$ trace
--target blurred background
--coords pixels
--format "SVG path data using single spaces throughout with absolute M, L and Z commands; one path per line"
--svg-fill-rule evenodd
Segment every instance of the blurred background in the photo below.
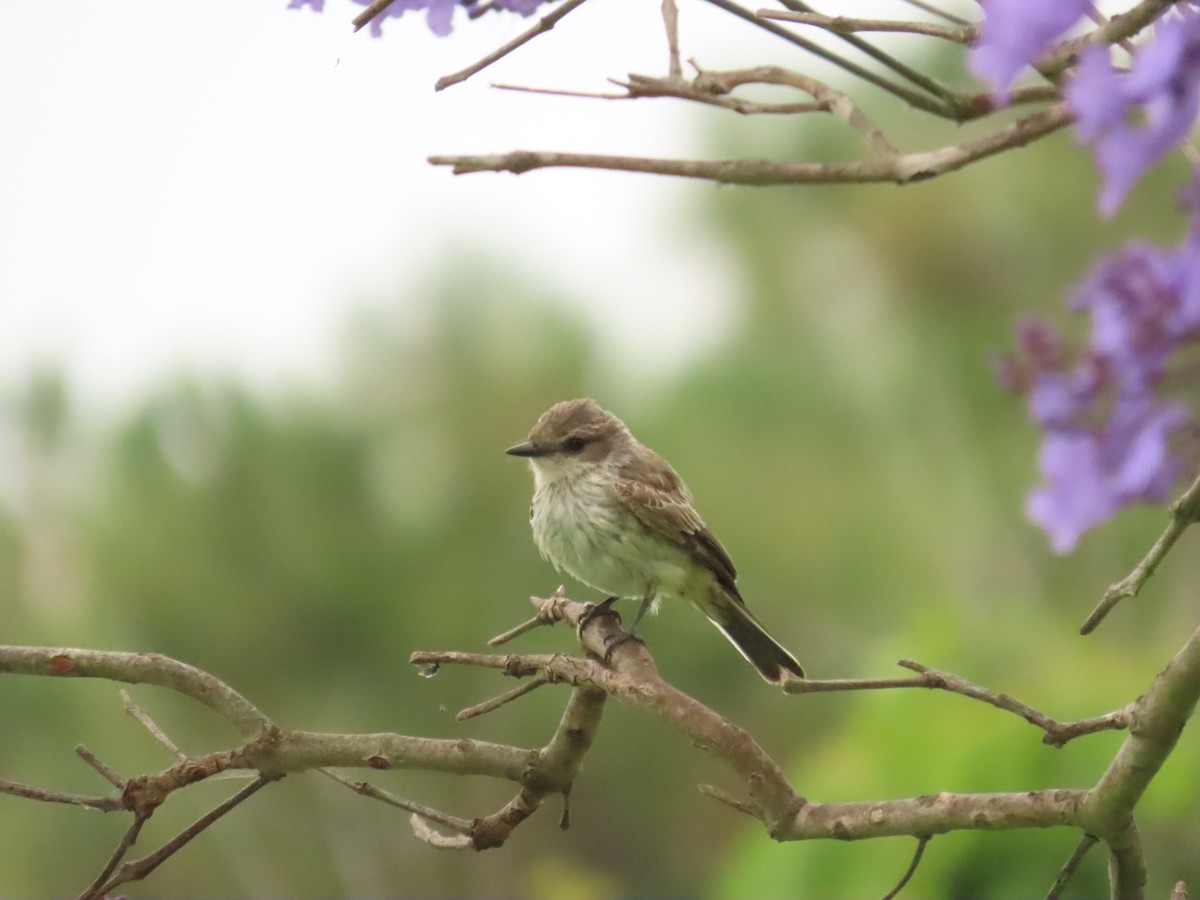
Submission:
M 580 11 L 489 76 L 434 97 L 430 84 L 520 32 L 521 21 L 491 16 L 436 41 L 418 16 L 387 22 L 384 40 L 346 36 L 354 5 L 288 13 L 280 2 L 57 4 L 50 23 L 41 4 L 12 0 L 0 8 L 0 112 L 6 132 L 0 167 L 0 641 L 164 652 L 225 678 L 284 726 L 325 731 L 394 731 L 541 746 L 557 722 L 567 693 L 550 687 L 475 722 L 455 723 L 454 711 L 512 687 L 491 674 L 451 669 L 424 680 L 405 662 L 413 649 L 472 649 L 529 615 L 528 595 L 549 593 L 562 580 L 537 556 L 526 521 L 531 479 L 504 451 L 553 400 L 591 394 L 675 464 L 738 565 L 747 602 L 816 677 L 890 676 L 910 657 L 1011 694 L 1062 720 L 1101 714 L 1137 696 L 1193 628 L 1197 563 L 1186 538 L 1144 592 L 1085 640 L 1076 629 L 1110 582 L 1126 574 L 1163 527 L 1164 510 L 1135 510 L 1088 535 L 1072 557 L 1055 557 L 1021 512 L 1036 477 L 1037 437 L 1020 403 L 994 386 L 989 357 L 1009 346 L 1012 322 L 1028 308 L 1065 322 L 1064 297 L 1097 253 L 1135 235 L 1174 243 L 1184 224 L 1169 203 L 1182 166 L 1143 183 L 1115 223 L 1096 221 L 1092 163 L 1064 134 L 941 180 L 905 188 L 731 189 L 585 171 L 454 178 L 423 163 L 428 153 L 537 148 L 709 157 L 852 158 L 854 143 L 836 123 L 751 120 L 663 101 L 624 104 L 495 93 L 487 80 L 602 90 L 604 76 L 663 70 L 657 13 L 629 2 Z M 737 790 L 728 773 L 658 722 L 613 703 L 576 787 L 566 834 L 551 803 L 499 850 L 470 855 L 434 850 L 412 838 L 405 816 L 312 774 L 285 778 L 192 843 L 128 897 L 875 897 L 898 881 L 915 848 L 912 840 L 775 845 L 758 826 L 697 793 L 698 781 Z M 924 692 L 786 698 L 767 688 L 715 630 L 690 610 L 669 607 L 642 632 L 666 677 L 752 732 L 810 799 L 832 801 L 1093 785 L 1122 741 L 1102 734 L 1053 750 L 1026 723 L 961 698 Z M 72 752 L 82 742 L 123 775 L 162 769 L 171 759 L 129 718 L 113 684 L 0 678 L 0 778 L 95 794 L 105 786 Z M 91 881 L 128 824 L 120 818 L 0 796 L 0 897 L 70 896 Z M 904 896 L 1017 898 L 1043 894 L 1078 838 L 1066 831 L 938 836 Z M 1187 734 L 1139 810 L 1154 897 L 1200 875 L 1194 802 L 1200 750 Z M 808 65 L 698 6 L 683 5 L 683 41 L 708 69 L 764 61 Z M 509 785 L 433 775 L 371 772 L 376 784 L 463 817 L 489 813 L 511 796 Z M 131 692 L 186 751 L 229 748 L 236 736 L 208 711 L 148 687 Z M 963 136 L 854 86 L 868 112 L 906 149 Z M 237 788 L 225 780 L 176 794 L 142 834 L 148 850 Z M 892 45 L 947 78 L 962 78 L 957 61 L 905 40 Z M 573 651 L 570 633 L 550 629 L 521 638 L 514 651 Z M 1068 895 L 1104 894 L 1103 854 L 1094 850 Z

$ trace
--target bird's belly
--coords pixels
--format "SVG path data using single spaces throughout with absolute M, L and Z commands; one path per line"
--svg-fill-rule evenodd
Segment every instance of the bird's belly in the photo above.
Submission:
M 677 545 L 651 533 L 636 519 L 619 506 L 606 504 L 601 499 L 564 493 L 554 496 L 537 498 L 534 504 L 532 522 L 535 540 L 542 554 L 560 569 L 604 593 L 624 597 L 642 597 L 652 591 L 667 594 L 679 593 L 693 571 L 687 556 Z

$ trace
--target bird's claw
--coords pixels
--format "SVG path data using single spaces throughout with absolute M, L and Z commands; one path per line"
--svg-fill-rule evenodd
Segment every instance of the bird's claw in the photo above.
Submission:
M 585 626 L 594 619 L 606 615 L 615 616 L 619 621 L 621 615 L 611 608 L 618 598 L 615 596 L 610 596 L 598 604 L 592 604 L 580 617 L 577 627 L 577 632 L 581 633 Z
M 606 665 L 610 665 L 613 653 L 616 648 L 621 645 L 631 641 L 645 645 L 645 641 L 639 636 L 632 631 L 622 631 L 615 635 L 607 636 L 605 640 L 605 652 L 603 660 Z

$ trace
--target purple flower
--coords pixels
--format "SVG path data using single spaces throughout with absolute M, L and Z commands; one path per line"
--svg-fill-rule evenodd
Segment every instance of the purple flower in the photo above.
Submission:
M 373 37 L 378 38 L 382 36 L 382 23 L 385 18 L 392 17 L 399 17 L 407 10 L 417 10 L 425 8 L 429 0 L 395 0 L 390 5 L 372 19 L 370 25 L 370 32 Z M 442 36 L 449 33 L 450 29 L 448 24 L 449 16 L 445 16 L 444 31 L 440 32 L 433 28 L 432 21 L 430 25 L 431 29 Z M 358 5 L 369 6 L 372 0 L 354 0 Z
M 1164 366 L 1179 338 L 1191 330 L 1184 324 L 1174 271 L 1183 254 L 1164 252 L 1152 246 L 1135 243 L 1097 263 L 1070 300 L 1071 309 L 1090 312 L 1092 321 L 1091 350 L 1110 362 L 1126 383 L 1133 386 L 1152 385 L 1161 378 Z
M 458 6 L 465 7 L 472 19 L 490 10 L 504 10 L 517 13 L 525 17 L 532 15 L 540 4 L 550 0 L 490 0 L 482 4 L 477 0 L 396 0 L 373 18 L 370 24 L 370 33 L 375 37 L 382 37 L 382 20 L 387 17 L 398 17 L 407 11 L 425 10 L 427 26 L 438 36 L 445 36 L 451 33 L 453 16 Z M 309 6 L 317 11 L 323 11 L 325 0 L 289 0 L 288 8 L 297 9 Z M 368 7 L 373 0 L 353 0 L 361 5 Z
M 987 0 L 981 37 L 971 49 L 968 62 L 972 71 L 990 84 L 995 95 L 1006 100 L 1010 85 L 1023 67 L 1032 64 L 1051 43 L 1079 21 L 1091 5 L 1089 0 Z
M 526 17 L 531 16 L 536 10 L 543 0 L 494 0 L 494 5 L 499 8 L 514 12 Z
M 1088 347 L 1071 358 L 1057 329 L 1042 319 L 1026 318 L 1016 327 L 1020 358 L 1005 359 L 998 372 L 1004 387 L 1026 393 L 1030 412 L 1045 434 L 1040 458 L 1043 484 L 1031 493 L 1026 504 L 1029 518 L 1048 532 L 1056 552 L 1069 552 L 1086 529 L 1108 519 L 1127 504 L 1163 501 L 1185 463 L 1170 448 L 1172 434 L 1195 421 L 1181 403 L 1160 397 L 1169 363 L 1180 350 L 1200 338 L 1200 176 L 1180 197 L 1194 214 L 1185 240 L 1173 251 L 1135 242 L 1096 263 L 1071 298 L 1070 308 L 1091 317 Z
M 1200 13 L 1182 4 L 1177 13 L 1163 20 L 1156 29 L 1154 40 L 1137 51 L 1128 74 L 1119 74 L 1111 65 L 1108 48 L 1092 47 L 1084 53 L 1066 92 L 1066 99 L 1077 119 L 1077 134 L 1081 142 L 1091 144 L 1104 181 L 1097 207 L 1104 216 L 1111 216 L 1146 169 L 1187 138 L 1200 110 Z M 1141 125 L 1130 121 L 1134 110 L 1140 111 Z
M 1180 403 L 1157 405 L 1141 397 L 1118 405 L 1104 428 L 1063 430 L 1048 433 L 1041 452 L 1041 470 L 1045 484 L 1029 494 L 1026 510 L 1029 519 L 1050 534 L 1052 549 L 1061 554 L 1072 550 L 1085 530 L 1112 517 L 1121 507 L 1138 502 L 1160 502 L 1165 499 L 1179 471 L 1180 463 L 1169 455 L 1168 440 L 1172 432 L 1189 419 L 1186 411 Z

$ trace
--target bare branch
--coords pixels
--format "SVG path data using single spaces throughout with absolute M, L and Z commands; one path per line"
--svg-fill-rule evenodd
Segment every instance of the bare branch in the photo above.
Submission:
M 586 0 L 565 0 L 542 18 L 535 25 L 501 47 L 485 56 L 475 63 L 457 72 L 439 78 L 435 85 L 435 90 L 440 91 L 466 80 L 522 46 L 538 36 L 553 29 L 558 21 L 583 4 Z
M 662 12 L 667 39 L 668 49 L 668 77 L 674 79 L 682 79 L 682 68 L 680 60 L 680 52 L 678 40 L 678 12 L 675 0 L 662 0 Z
M 157 850 L 145 857 L 126 863 L 97 891 L 85 895 L 79 900 L 101 900 L 116 887 L 122 884 L 143 879 L 153 872 L 159 865 L 179 850 L 204 830 L 277 777 L 264 775 L 201 817 Z
M 1082 790 L 1057 789 L 1031 792 L 962 794 L 945 793 L 908 799 L 823 804 L 810 802 L 800 808 L 793 820 L 776 826 L 771 833 L 775 840 L 797 840 L 831 838 L 842 840 L 857 840 L 889 836 L 927 836 L 959 830 L 1000 830 L 1075 825 L 1086 792 Z
M 470 836 L 459 834 L 445 835 L 430 827 L 427 821 L 421 816 L 415 813 L 410 816 L 410 823 L 415 837 L 430 845 L 443 849 L 467 850 L 472 848 Z
M 944 103 L 944 110 L 936 114 L 960 120 L 971 116 L 971 100 L 938 80 L 912 67 L 879 48 L 855 33 L 831 32 L 838 38 L 876 61 Z M 817 13 L 816 9 L 802 0 L 781 0 L 782 4 L 791 11 Z
M 663 97 L 671 97 L 727 109 L 743 115 L 760 114 L 800 114 L 816 112 L 828 112 L 828 104 L 818 102 L 786 103 L 763 103 L 724 95 L 700 88 L 695 81 L 664 79 L 630 73 L 628 82 L 609 79 L 627 90 L 625 95 L 608 95 L 615 99 L 633 99 Z
M 971 24 L 969 21 L 944 10 L 934 4 L 926 2 L 923 0 L 902 0 L 907 4 L 939 17 L 947 21 L 963 26 Z
M 522 685 L 494 698 L 459 711 L 456 716 L 456 720 L 463 721 L 488 713 L 533 691 L 549 683 L 549 679 L 543 674 L 538 674 L 529 681 Z
M 122 699 L 124 710 L 146 728 L 152 736 L 180 761 L 185 761 L 187 757 L 162 730 L 147 713 L 134 703 L 126 690 L 121 689 L 119 693 Z
M 1087 852 L 1099 841 L 1094 835 L 1084 834 L 1065 863 L 1060 870 L 1055 880 L 1046 896 L 1045 900 L 1059 900 L 1066 886 L 1075 873 Z
M 354 781 L 331 769 L 319 769 L 321 773 L 361 795 L 407 811 L 424 820 L 436 823 L 461 834 L 470 834 L 471 821 L 443 813 L 430 807 L 411 801 L 364 781 Z
M 1148 877 L 1139 832 L 1131 818 L 1128 825 L 1116 836 L 1108 839 L 1110 897 L 1114 900 L 1143 900 L 1145 885 Z
M 1131 705 L 1097 717 L 1074 722 L 1062 723 L 1004 693 L 997 693 L 960 677 L 910 660 L 901 660 L 898 665 L 919 673 L 920 677 L 901 679 L 871 679 L 793 680 L 784 686 L 785 692 L 795 694 L 909 688 L 939 689 L 971 698 L 1016 715 L 1046 732 L 1042 742 L 1059 747 L 1075 738 L 1105 730 L 1118 730 L 1128 727 Z
M 701 72 L 694 81 L 694 85 L 699 92 L 717 95 L 724 95 L 745 84 L 770 84 L 794 87 L 813 97 L 825 106 L 828 110 L 860 133 L 877 153 L 886 157 L 893 157 L 897 151 L 873 123 L 856 107 L 848 96 L 813 78 L 776 66 L 760 66 L 748 69 L 719 72 Z
M 5 779 L 0 779 L 0 793 L 46 802 L 67 804 L 96 809 L 106 812 L 122 811 L 127 808 L 120 797 L 95 797 L 63 792 L 22 784 Z
M 231 722 L 244 739 L 253 739 L 274 726 L 264 714 L 232 688 L 209 673 L 159 654 L 58 648 L 9 646 L 0 645 L 0 674 L 18 674 L 63 677 L 101 678 L 131 684 L 149 684 L 170 689 L 200 702 Z
M 947 26 L 931 23 L 906 20 L 863 19 L 840 16 L 829 16 L 817 13 L 786 10 L 760 9 L 756 13 L 760 18 L 795 22 L 801 24 L 816 26 L 835 33 L 877 32 L 909 33 L 939 38 L 961 44 L 971 43 L 978 35 L 978 29 L 973 25 Z
M 761 186 L 789 184 L 850 183 L 893 183 L 902 185 L 941 176 L 1003 151 L 1022 146 L 1060 129 L 1073 120 L 1065 105 L 1057 105 L 1032 114 L 979 139 L 926 151 L 854 163 L 832 164 L 754 160 L 700 161 L 537 151 L 519 151 L 490 155 L 435 155 L 427 160 L 434 165 L 451 166 L 455 175 L 487 171 L 521 174 L 538 169 L 568 167 L 657 174 L 708 180 L 719 183 Z
M 697 785 L 701 793 L 714 799 L 736 810 L 761 821 L 765 820 L 762 811 L 752 803 L 736 797 L 712 785 L 702 784 Z
M 123 836 L 114 852 L 98 876 L 80 896 L 79 900 L 85 900 L 92 897 L 103 897 L 101 890 L 116 868 L 136 841 L 139 834 L 149 816 L 136 815 L 130 827 Z
M 509 630 L 488 640 L 488 646 L 499 646 L 537 627 L 554 624 L 563 620 L 562 603 L 567 601 L 563 585 L 559 585 L 551 596 L 543 599 L 534 597 L 529 598 L 537 608 L 537 612 L 534 617 Z M 496 85 L 504 88 L 514 90 L 529 90 L 527 89 Z
M 884 77 L 794 33 L 774 22 L 761 18 L 730 0 L 707 0 L 713 5 L 783 39 L 871 84 L 900 98 L 913 107 L 943 117 L 957 119 L 963 116 L 964 110 L 948 101 L 939 91 L 933 91 L 934 96 L 915 90 Z M 856 45 L 859 49 L 877 56 L 884 56 L 891 64 L 900 65 L 865 42 L 853 35 L 842 35 L 843 39 Z M 907 77 L 913 70 L 905 68 Z
M 1136 596 L 1160 563 L 1186 529 L 1200 519 L 1200 477 L 1197 477 L 1178 500 L 1171 505 L 1171 521 L 1155 543 L 1130 574 L 1120 581 L 1110 585 L 1101 601 L 1081 626 L 1080 633 L 1085 635 L 1092 632 L 1121 600 Z
M 352 20 L 355 33 L 371 22 L 375 18 L 380 15 L 391 5 L 394 0 L 373 0 L 368 7 Z
M 1123 834 L 1132 812 L 1145 790 L 1173 749 L 1200 696 L 1200 629 L 1197 629 L 1145 692 L 1132 705 L 1128 736 L 1108 769 L 1095 787 L 1089 792 L 1082 819 L 1086 831 L 1108 839 L 1108 835 Z
M 76 754 L 86 762 L 108 782 L 119 789 L 124 789 L 127 781 L 105 764 L 91 751 L 81 743 L 75 747 Z
M 566 805 L 574 780 L 599 727 L 606 699 L 605 693 L 587 686 L 574 688 L 556 731 L 531 768 L 523 789 L 498 812 L 472 822 L 471 845 L 475 850 L 501 846 L 521 823 L 536 811 L 548 796 L 560 793 L 564 798 L 564 814 L 561 824 L 565 829 L 569 822 Z
M 1137 34 L 1160 17 L 1176 4 L 1177 0 L 1144 0 L 1127 12 L 1113 17 L 1108 23 L 1077 39 L 1063 43 L 1053 54 L 1038 61 L 1036 68 L 1039 73 L 1052 78 L 1062 74 L 1077 60 L 1081 52 L 1088 46 L 1099 46 L 1119 43 Z

